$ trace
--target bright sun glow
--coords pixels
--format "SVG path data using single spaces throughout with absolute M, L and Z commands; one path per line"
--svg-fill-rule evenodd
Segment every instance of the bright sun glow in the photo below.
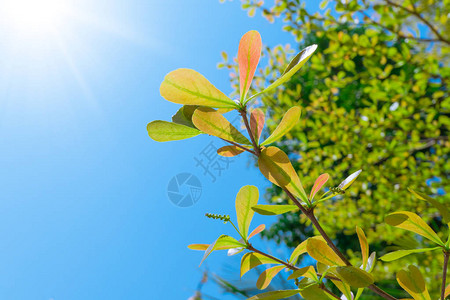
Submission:
M 19 31 L 23 33 L 48 33 L 59 29 L 63 22 L 65 15 L 69 12 L 70 8 L 67 0 L 2 0 L 6 2 L 3 4 L 4 13 L 6 13 L 7 23 L 14 31 Z

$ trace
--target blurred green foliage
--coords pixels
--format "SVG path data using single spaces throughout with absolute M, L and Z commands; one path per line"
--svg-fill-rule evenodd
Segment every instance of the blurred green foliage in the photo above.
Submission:
M 358 246 L 354 228 L 358 225 L 365 230 L 372 250 L 377 251 L 378 257 L 399 245 L 413 248 L 410 237 L 402 231 L 386 225 L 383 220 L 386 214 L 400 210 L 417 211 L 435 229 L 442 227 L 442 221 L 426 203 L 412 196 L 407 187 L 432 195 L 442 194 L 436 199 L 448 205 L 450 197 L 448 193 L 450 164 L 448 160 L 450 145 L 448 138 L 450 103 L 448 88 L 450 76 L 449 60 L 450 30 L 449 14 L 450 1 L 396 1 L 392 0 L 374 1 L 322 1 L 320 12 L 308 12 L 301 0 L 278 0 L 270 7 L 265 7 L 264 1 L 244 0 L 241 6 L 252 15 L 259 11 L 272 23 L 276 17 L 284 20 L 284 30 L 292 33 L 300 49 L 311 44 L 318 44 L 318 49 L 306 67 L 296 74 L 294 78 L 282 87 L 260 97 L 269 118 L 278 121 L 289 108 L 295 105 L 303 106 L 302 117 L 298 125 L 275 145 L 288 153 L 305 186 L 311 188 L 316 178 L 326 171 L 331 176 L 328 186 L 337 186 L 346 176 L 359 169 L 364 169 L 357 181 L 345 195 L 338 196 L 317 208 L 315 212 L 322 226 L 336 241 L 339 248 L 352 258 L 352 263 L 357 262 Z M 264 235 L 268 238 L 295 248 L 305 238 L 314 234 L 305 216 L 292 213 L 281 215 L 278 220 Z M 263 54 L 268 63 L 255 77 L 252 93 L 261 90 L 280 75 L 294 52 L 289 44 L 265 49 Z M 428 253 L 402 259 L 397 263 L 383 264 L 380 260 L 374 275 L 381 279 L 382 287 L 391 293 L 392 274 L 408 262 L 419 262 L 429 270 L 428 274 L 438 274 L 442 264 L 441 258 Z M 239 93 L 237 63 L 227 61 L 227 54 L 218 66 L 231 69 L 231 80 L 235 96 Z M 287 198 L 279 187 L 274 186 L 266 192 L 267 201 L 274 203 L 287 203 Z M 429 275 L 427 280 L 433 298 L 438 298 L 439 282 Z M 267 123 L 268 131 L 273 131 L 277 123 Z

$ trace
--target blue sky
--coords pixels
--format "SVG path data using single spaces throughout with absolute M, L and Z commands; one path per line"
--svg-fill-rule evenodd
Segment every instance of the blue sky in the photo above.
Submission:
M 213 139 L 204 136 L 181 142 L 157 143 L 148 138 L 145 124 L 156 119 L 168 120 L 179 106 L 165 101 L 159 94 L 159 85 L 165 74 L 176 68 L 185 67 L 196 69 L 227 94 L 231 92 L 227 70 L 217 70 L 221 50 L 236 56 L 239 39 L 247 31 L 253 29 L 260 31 L 265 45 L 296 43 L 290 35 L 281 31 L 281 23 L 270 24 L 260 17 L 250 18 L 241 10 L 239 1 L 221 4 L 217 1 L 167 1 L 130 0 L 92 1 L 73 1 L 70 14 L 59 20 L 57 31 L 48 33 L 15 29 L 2 18 L 0 29 L 0 185 L 0 299 L 186 299 L 191 296 L 201 276 L 198 266 L 203 254 L 186 249 L 188 244 L 198 242 L 211 242 L 222 233 L 233 234 L 232 227 L 203 217 L 205 212 L 234 215 L 234 198 L 240 187 L 247 184 L 259 186 L 261 194 L 268 183 L 249 162 L 249 157 L 244 155 L 236 159 L 213 183 L 193 161 Z M 168 200 L 166 191 L 169 180 L 180 172 L 189 172 L 197 176 L 203 184 L 202 195 L 197 204 L 188 208 L 179 208 Z M 239 258 L 228 259 L 224 253 L 214 253 L 206 260 L 208 268 L 220 274 L 225 262 L 238 266 Z M 274 218 L 256 217 L 252 226 L 273 222 Z M 208 285 L 205 290 L 223 300 L 213 285 Z

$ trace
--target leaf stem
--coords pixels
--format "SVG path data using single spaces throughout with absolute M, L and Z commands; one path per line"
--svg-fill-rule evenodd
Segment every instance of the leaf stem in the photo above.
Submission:
M 254 149 L 255 153 L 256 151 L 256 156 L 260 157 L 258 156 L 261 154 L 261 150 L 257 143 L 256 142 L 253 134 L 250 127 L 247 116 L 246 108 L 239 110 L 239 112 L 241 115 L 245 125 L 248 133 L 251 139 Z
M 256 153 L 250 149 L 247 148 L 237 143 L 221 138 L 222 140 L 231 144 L 243 150 L 251 153 L 255 155 L 256 155 Z
M 444 259 L 443 274 L 441 290 L 441 300 L 444 300 L 445 296 L 446 282 L 447 271 L 449 256 L 450 256 L 450 252 L 449 252 L 445 250 L 443 251 L 444 255 Z

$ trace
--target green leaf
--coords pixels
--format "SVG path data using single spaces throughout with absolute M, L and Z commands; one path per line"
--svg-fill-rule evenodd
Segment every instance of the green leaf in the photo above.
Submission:
M 299 208 L 295 205 L 256 205 L 252 207 L 252 210 L 262 215 L 277 215 L 292 211 L 297 211 Z
M 316 180 L 310 194 L 310 201 L 312 201 L 317 192 L 318 192 L 327 181 L 329 178 L 329 174 L 325 173 L 323 174 L 321 174 Z
M 260 265 L 265 264 L 280 264 L 279 262 L 275 260 L 258 253 L 256 253 L 250 252 L 252 253 L 247 253 L 243 256 L 241 260 L 240 277 L 242 277 L 245 273 L 254 268 Z
M 317 48 L 317 45 L 311 45 L 299 52 L 289 64 L 283 73 L 280 78 L 279 78 L 261 92 L 264 93 L 269 91 L 277 87 L 286 82 L 304 65 L 314 52 Z
M 238 108 L 237 104 L 214 86 L 201 74 L 191 69 L 181 68 L 168 73 L 161 84 L 160 89 L 161 96 L 167 100 L 174 103 L 190 105 L 196 105 L 220 108 Z
M 206 133 L 223 139 L 241 144 L 250 144 L 247 138 L 238 131 L 224 116 L 213 109 L 205 107 L 200 107 L 194 111 L 192 120 L 195 126 L 202 131 Z
M 301 277 L 303 276 L 314 280 L 318 280 L 316 271 L 315 270 L 313 266 L 307 266 L 294 271 L 288 278 L 288 280 L 289 280 Z
M 251 208 L 257 204 L 259 197 L 259 192 L 256 186 L 247 185 L 241 188 L 237 194 L 235 206 L 236 210 L 237 218 L 238 225 L 240 232 L 244 238 L 247 238 L 248 234 L 249 227 L 254 214 L 254 212 Z
M 218 149 L 217 152 L 218 155 L 226 157 L 233 157 L 238 155 L 244 152 L 244 150 L 236 146 L 232 145 L 228 146 L 224 146 Z
M 273 300 L 284 299 L 298 294 L 300 290 L 279 290 L 277 291 L 272 291 L 253 296 L 247 299 L 248 300 Z
M 424 279 L 419 269 L 413 265 L 409 265 L 407 269 L 401 270 L 397 273 L 397 280 L 400 286 L 412 296 L 416 300 L 431 300 L 430 296 L 427 289 Z
M 195 109 L 199 107 L 195 105 L 184 105 L 178 110 L 176 114 L 172 116 L 172 122 L 190 127 L 195 128 L 195 126 L 192 121 L 192 115 L 195 110 Z
M 342 260 L 323 240 L 309 238 L 307 241 L 306 249 L 308 254 L 313 258 L 322 263 L 326 265 L 333 266 L 337 265 L 340 266 L 345 266 L 345 264 Z
M 272 146 L 264 149 L 258 159 L 258 165 L 261 172 L 268 180 L 275 184 L 288 190 L 297 197 L 302 199 L 304 202 L 308 203 L 307 197 L 299 178 L 288 157 L 283 151 L 276 147 Z
M 359 170 L 353 173 L 349 176 L 343 181 L 339 184 L 338 188 L 343 189 L 341 190 L 346 190 L 356 179 L 362 171 L 363 170 Z
M 265 116 L 262 110 L 257 108 L 252 111 L 250 115 L 250 125 L 251 131 L 254 137 L 256 142 L 258 143 L 265 123 Z
M 261 55 L 262 42 L 260 34 L 256 30 L 251 30 L 242 36 L 239 44 L 238 53 L 239 78 L 240 80 L 240 90 L 241 102 L 242 104 L 249 89 Z
M 368 286 L 374 283 L 374 279 L 373 279 L 372 275 L 365 271 L 353 266 L 339 266 L 334 271 L 339 277 L 341 279 L 348 284 L 353 287 L 359 288 L 363 288 Z
M 188 248 L 192 250 L 198 250 L 205 251 L 209 246 L 209 244 L 192 244 L 188 245 Z
M 245 247 L 247 246 L 239 242 L 235 239 L 229 236 L 225 235 L 221 235 L 218 239 L 208 246 L 208 247 L 205 252 L 200 264 L 200 266 L 203 262 L 213 251 L 218 250 L 230 249 L 233 248 Z
M 361 249 L 363 264 L 363 269 L 365 269 L 368 261 L 369 255 L 369 246 L 364 232 L 361 228 L 357 226 L 356 229 Z
M 280 139 L 281 138 L 291 130 L 298 122 L 301 115 L 301 108 L 298 106 L 294 106 L 287 111 L 283 117 L 283 118 L 277 127 L 272 133 L 265 141 L 260 144 L 263 145 L 267 145 L 272 143 Z
M 385 218 L 385 222 L 390 225 L 396 227 L 411 231 L 420 235 L 430 240 L 439 245 L 444 246 L 444 244 L 437 235 L 426 222 L 421 219 L 421 217 L 414 213 L 406 211 L 401 211 L 399 212 L 395 212 L 390 214 Z
M 179 140 L 185 139 L 189 138 L 194 137 L 202 133 L 202 132 L 197 129 L 183 125 L 169 122 L 165 121 L 156 120 L 149 123 L 147 126 L 148 135 L 154 140 L 160 142 Z
M 445 223 L 449 224 L 450 222 L 450 210 L 444 205 L 439 202 L 435 199 L 423 193 L 412 190 L 414 189 L 408 188 L 408 190 L 418 198 L 421 200 L 429 202 L 432 205 L 437 209 L 443 218 Z
M 319 288 L 317 284 L 309 287 L 300 292 L 301 296 L 305 299 L 310 300 L 330 300 L 326 292 Z
M 289 261 L 291 264 L 295 264 L 296 261 L 299 256 L 307 252 L 306 246 L 307 246 L 308 239 L 299 244 L 294 250 L 291 255 Z M 325 242 L 324 238 L 321 236 L 315 236 L 310 238 L 311 239 L 317 239 L 321 240 Z
M 285 268 L 284 264 L 279 266 L 275 266 L 268 269 L 267 269 L 261 273 L 258 279 L 256 284 L 257 288 L 262 290 L 263 289 L 267 288 L 270 283 L 275 276 L 283 269 Z
M 396 260 L 404 257 L 410 254 L 417 253 L 421 253 L 436 250 L 441 249 L 441 247 L 435 247 L 431 248 L 414 249 L 408 250 L 400 250 L 396 251 L 386 254 L 379 258 L 383 261 L 388 262 Z

